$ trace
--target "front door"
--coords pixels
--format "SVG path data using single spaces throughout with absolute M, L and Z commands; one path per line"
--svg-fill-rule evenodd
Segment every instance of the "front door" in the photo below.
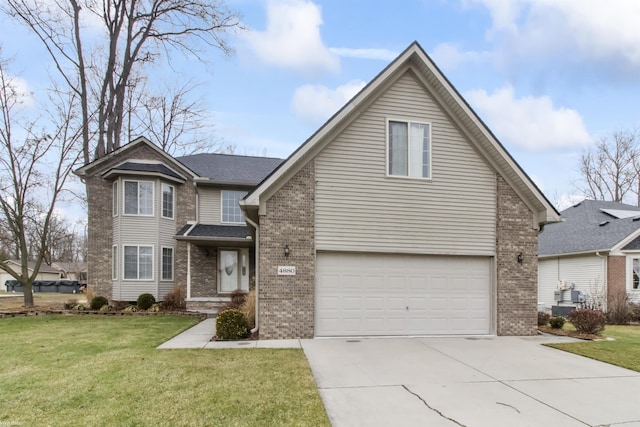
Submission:
M 239 287 L 238 255 L 238 250 L 221 250 L 220 253 L 219 265 L 220 277 L 220 292 L 232 292 L 240 288 Z

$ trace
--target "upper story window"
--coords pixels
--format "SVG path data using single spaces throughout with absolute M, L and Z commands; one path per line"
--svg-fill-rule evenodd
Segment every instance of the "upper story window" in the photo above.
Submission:
M 172 219 L 174 218 L 174 187 L 170 185 L 163 183 L 162 186 L 162 217 Z
M 150 181 L 124 181 L 124 214 L 131 215 L 153 215 L 153 200 L 154 184 Z
M 400 121 L 388 120 L 388 175 L 395 176 L 417 178 L 431 178 L 431 151 L 430 124 L 404 121 Z
M 222 222 L 229 223 L 244 223 L 244 218 L 238 202 L 248 193 L 241 191 L 230 191 L 224 190 L 221 192 L 222 202 Z

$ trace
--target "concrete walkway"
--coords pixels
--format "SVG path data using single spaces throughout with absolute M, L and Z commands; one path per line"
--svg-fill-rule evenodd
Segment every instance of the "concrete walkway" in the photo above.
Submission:
M 240 348 L 301 348 L 300 340 L 256 340 L 234 341 L 211 341 L 216 332 L 216 318 L 208 318 L 157 347 L 159 349 L 179 349 L 192 348 L 217 349 Z

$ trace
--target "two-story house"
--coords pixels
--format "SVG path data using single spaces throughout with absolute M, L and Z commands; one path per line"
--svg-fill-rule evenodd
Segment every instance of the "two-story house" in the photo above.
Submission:
M 176 286 L 186 289 L 188 309 L 213 310 L 229 301 L 229 294 L 237 290 L 248 291 L 254 280 L 254 244 L 238 202 L 281 163 L 282 159 L 216 154 L 199 154 L 173 158 L 146 139 L 139 138 L 97 161 L 84 166 L 75 172 L 86 181 L 89 204 L 89 271 L 90 283 L 96 293 L 117 301 L 135 301 L 141 293 L 150 293 L 160 300 Z
M 160 297 L 175 285 L 186 288 L 190 308 L 212 307 L 234 289 L 256 288 L 257 299 L 256 319 L 261 338 L 284 338 L 333 336 L 468 335 L 535 335 L 537 323 L 537 238 L 542 225 L 559 221 L 559 214 L 417 43 L 413 43 L 326 123 L 285 160 L 206 155 L 174 159 L 142 138 L 76 171 L 86 182 L 89 204 L 89 282 L 98 292 L 114 299 L 134 300 L 140 292 L 151 292 Z

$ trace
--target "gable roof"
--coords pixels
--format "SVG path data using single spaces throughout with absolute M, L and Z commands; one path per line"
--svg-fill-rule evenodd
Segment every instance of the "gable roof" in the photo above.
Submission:
M 413 43 L 344 106 L 304 143 L 272 173 L 241 201 L 241 206 L 246 212 L 262 209 L 266 198 L 281 186 L 311 159 L 343 129 L 350 123 L 398 77 L 411 69 L 425 87 L 438 102 L 484 159 L 500 174 L 535 214 L 537 223 L 544 224 L 560 221 L 560 215 L 553 206 L 492 133 L 433 62 L 417 42 Z M 257 220 L 257 215 L 253 211 L 252 217 Z
M 144 145 L 149 148 L 157 152 L 170 165 L 178 168 L 183 172 L 190 176 L 195 176 L 195 173 L 187 168 L 167 153 L 144 137 L 139 137 L 134 140 L 126 144 L 107 154 L 102 157 L 82 166 L 74 171 L 76 175 L 83 177 L 100 172 L 104 169 L 104 165 L 108 165 L 112 161 L 118 158 L 128 151 L 129 151 L 140 145 Z M 129 169 L 121 169 L 121 171 L 133 171 L 132 165 L 141 165 L 142 163 L 123 162 L 123 164 L 117 166 L 116 169 L 126 163 L 130 163 Z M 151 171 L 138 170 L 142 172 L 150 173 Z M 175 170 L 171 173 L 175 176 Z M 165 166 L 166 169 L 170 170 L 169 168 Z M 110 170 L 105 173 L 109 174 Z M 184 177 L 179 178 L 184 180 Z
M 50 266 L 44 262 L 42 262 L 39 269 L 39 273 L 58 273 L 62 272 L 54 267 Z M 8 263 L 12 263 L 18 267 L 22 267 L 22 262 L 19 260 L 12 260 L 14 259 L 5 261 Z M 33 271 L 36 263 L 33 261 L 27 261 L 27 269 Z
M 545 256 L 582 253 L 588 252 L 609 251 L 625 241 L 640 229 L 640 207 L 633 206 L 617 202 L 585 200 L 561 212 L 565 222 L 547 225 L 539 236 L 538 241 L 538 250 L 539 256 Z M 625 250 L 633 247 L 624 247 Z
M 237 184 L 254 186 L 260 182 L 282 163 L 283 159 L 263 157 L 231 155 L 227 154 L 205 153 L 178 157 L 175 159 L 197 174 L 199 177 L 204 178 L 211 183 L 224 184 Z
M 107 171 L 102 176 L 106 178 L 113 175 L 125 175 L 129 174 L 144 175 L 160 175 L 171 180 L 183 183 L 185 182 L 185 178 L 175 172 L 162 163 L 147 163 L 129 162 L 127 161 Z

